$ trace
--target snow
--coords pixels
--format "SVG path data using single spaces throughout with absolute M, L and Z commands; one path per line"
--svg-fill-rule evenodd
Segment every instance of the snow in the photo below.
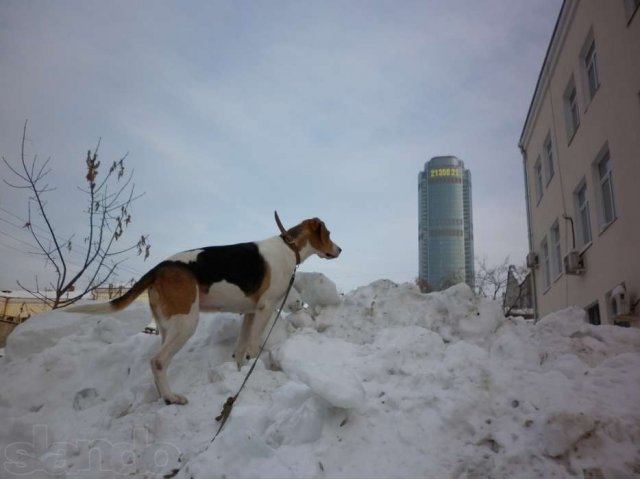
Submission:
M 296 274 L 293 288 L 298 294 L 302 302 L 306 304 L 314 313 L 318 312 L 320 308 L 332 305 L 337 305 L 341 303 L 341 298 L 337 290 L 335 283 L 321 273 L 315 272 L 300 272 Z
M 34 316 L 11 333 L 0 368 L 0 477 L 227 477 L 637 477 L 640 473 L 640 330 L 588 325 L 582 309 L 570 308 L 550 315 L 536 323 L 520 318 L 503 318 L 498 304 L 475 296 L 464 284 L 439 293 L 421 294 L 414 285 L 380 280 L 340 297 L 326 276 L 310 275 L 297 293 L 308 308 L 297 310 L 279 321 L 266 351 L 235 404 L 228 421 L 218 438 L 210 443 L 219 425 L 215 420 L 227 398 L 235 394 L 249 368 L 238 371 L 231 355 L 241 319 L 231 314 L 203 314 L 196 333 L 174 359 L 168 372 L 172 388 L 190 398 L 188 406 L 163 405 L 153 387 L 149 360 L 158 347 L 160 337 L 141 333 L 150 320 L 149 309 L 142 301 L 115 315 L 95 316 L 53 312 Z

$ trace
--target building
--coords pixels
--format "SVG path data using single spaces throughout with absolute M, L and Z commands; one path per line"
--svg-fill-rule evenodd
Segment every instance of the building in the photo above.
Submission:
M 537 318 L 570 305 L 584 307 L 591 323 L 638 325 L 638 301 L 640 290 L 640 27 L 639 0 L 564 0 L 539 76 L 519 142 L 524 168 L 530 255 L 526 260 L 532 271 L 532 284 Z
M 50 305 L 43 299 L 35 297 L 28 292 L 24 291 L 7 291 L 0 292 L 0 348 L 4 347 L 6 343 L 6 339 L 16 326 L 30 318 L 33 315 L 48 311 L 51 309 Z
M 91 290 L 91 297 L 93 300 L 104 301 L 112 300 L 121 296 L 128 292 L 130 288 L 134 283 L 133 281 L 127 284 L 110 284 L 106 287 L 97 287 Z M 146 301 L 148 298 L 147 290 L 140 295 L 137 299 Z
M 16 326 L 27 320 L 34 315 L 50 311 L 52 302 L 46 299 L 52 299 L 52 292 L 48 292 L 38 293 L 39 296 L 35 296 L 31 293 L 26 291 L 0 291 L 0 349 L 5 346 L 7 337 L 14 330 Z M 115 285 L 110 284 L 108 287 L 100 287 L 96 288 L 91 291 L 91 296 L 93 300 L 103 301 L 112 299 L 122 295 L 129 290 L 130 286 Z M 146 301 L 148 298 L 147 292 L 145 292 L 136 298 L 136 301 Z M 65 298 L 69 298 L 68 292 Z
M 463 281 L 473 288 L 474 284 L 474 263 L 471 176 L 463 161 L 453 156 L 433 157 L 418 174 L 419 207 L 419 280 L 430 289 L 439 290 Z
M 503 310 L 506 316 L 520 316 L 529 319 L 534 318 L 532 283 L 532 276 L 530 271 L 527 272 L 523 279 L 519 279 L 516 267 L 511 264 L 508 269 L 507 279 L 505 293 L 503 300 Z

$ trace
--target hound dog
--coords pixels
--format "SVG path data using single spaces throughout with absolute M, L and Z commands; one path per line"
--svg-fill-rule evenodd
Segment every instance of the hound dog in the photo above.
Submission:
M 151 367 L 158 392 L 167 404 L 187 404 L 187 397 L 172 392 L 168 382 L 166 372 L 173 357 L 193 334 L 197 326 L 200 312 L 231 312 L 245 314 L 233 356 L 240 367 L 244 361 L 258 354 L 263 331 L 286 291 L 295 267 L 313 254 L 328 259 L 339 257 L 341 250 L 330 238 L 330 232 L 319 218 L 309 219 L 286 231 L 275 215 L 282 234 L 261 241 L 223 246 L 212 246 L 179 253 L 162 262 L 141 277 L 126 294 L 107 303 L 67 307 L 66 311 L 81 313 L 105 313 L 119 311 L 130 305 L 136 297 L 147 290 L 152 314 L 158 326 L 162 340 L 161 348 L 151 360 Z

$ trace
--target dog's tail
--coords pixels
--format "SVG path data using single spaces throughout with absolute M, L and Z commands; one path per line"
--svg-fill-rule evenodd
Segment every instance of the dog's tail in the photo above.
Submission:
M 155 267 L 140 278 L 125 294 L 106 303 L 97 303 L 78 305 L 74 305 L 61 309 L 67 312 L 76 313 L 101 314 L 120 311 L 129 306 L 134 300 L 151 286 L 155 279 L 158 266 Z

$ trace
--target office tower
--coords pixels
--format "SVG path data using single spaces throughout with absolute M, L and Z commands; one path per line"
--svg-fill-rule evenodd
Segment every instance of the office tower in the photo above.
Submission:
M 474 288 L 474 263 L 471 176 L 469 170 L 465 169 L 464 162 L 454 156 L 441 156 L 430 159 L 418 176 L 419 206 L 419 278 L 422 283 L 426 282 L 431 290 L 439 290 L 463 281 Z

